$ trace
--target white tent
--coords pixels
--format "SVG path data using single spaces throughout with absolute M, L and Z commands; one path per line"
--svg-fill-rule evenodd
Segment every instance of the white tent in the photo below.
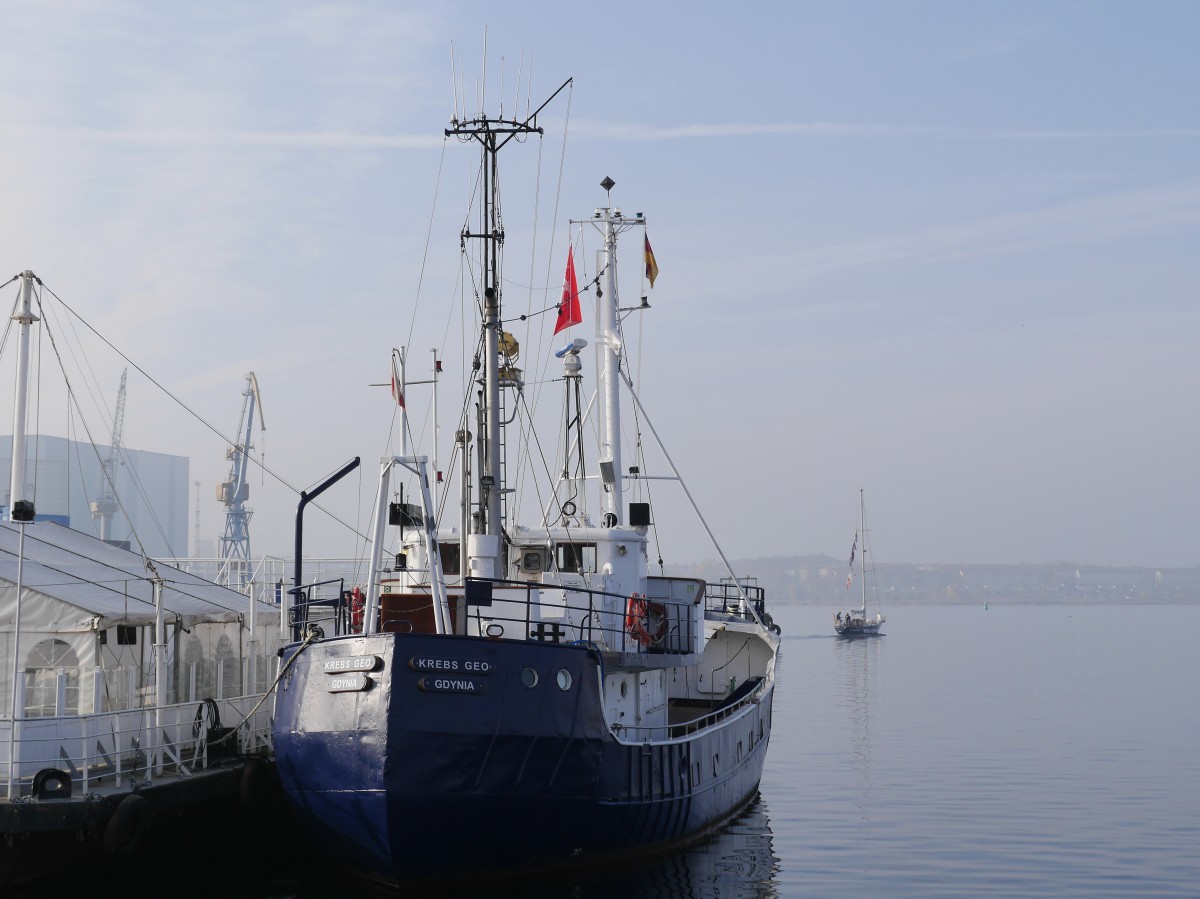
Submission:
M 153 676 L 156 611 L 153 579 L 155 571 L 162 580 L 161 601 L 165 630 L 169 702 L 236 696 L 267 678 L 281 640 L 279 607 L 270 602 L 261 602 L 165 564 L 154 563 L 153 572 L 140 555 L 51 522 L 26 523 L 22 548 L 20 525 L 0 521 L 0 717 L 11 717 L 14 647 L 25 679 L 23 717 L 84 713 L 144 705 Z M 21 552 L 20 633 L 16 633 L 18 613 L 18 556 Z

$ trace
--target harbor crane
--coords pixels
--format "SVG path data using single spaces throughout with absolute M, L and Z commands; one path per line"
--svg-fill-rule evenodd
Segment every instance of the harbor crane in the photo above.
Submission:
M 245 506 L 250 492 L 247 477 L 250 452 L 253 448 L 251 438 L 256 412 L 261 431 L 265 431 L 258 384 L 254 371 L 246 374 L 246 385 L 243 391 L 243 405 L 237 435 L 243 441 L 227 449 L 226 458 L 231 464 L 227 479 L 216 486 L 216 499 L 226 507 L 226 523 L 224 535 L 220 539 L 220 565 L 217 581 L 224 585 L 244 589 L 249 583 L 251 567 L 249 524 L 252 511 Z
M 116 542 L 111 539 L 112 523 L 113 517 L 118 509 L 114 488 L 115 476 L 120 457 L 126 395 L 127 367 L 121 376 L 113 418 L 113 426 L 110 450 L 108 456 L 102 463 L 102 473 L 103 483 L 98 498 L 90 504 L 91 519 L 99 521 L 100 528 L 99 537 L 106 542 Z

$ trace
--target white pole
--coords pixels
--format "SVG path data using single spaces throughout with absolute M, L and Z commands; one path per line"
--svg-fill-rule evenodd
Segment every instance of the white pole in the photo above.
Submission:
M 28 399 L 30 324 L 41 319 L 31 313 L 33 276 L 32 271 L 26 270 L 21 274 L 22 284 L 20 312 L 12 318 L 19 324 L 17 347 L 17 380 L 14 407 L 13 440 L 13 453 L 11 474 L 9 516 L 12 521 L 12 511 L 18 502 L 26 500 L 25 467 L 25 445 Z
M 433 530 L 434 513 L 427 469 L 424 457 L 410 457 L 400 461 L 411 471 L 417 474 L 422 490 L 423 529 L 426 554 L 429 561 L 429 572 L 431 591 L 434 608 L 437 633 L 442 634 L 451 632 L 449 611 L 444 576 L 442 569 L 439 551 Z
M 248 649 L 249 661 L 249 667 L 243 691 L 243 695 L 255 695 L 257 691 L 257 658 L 258 652 L 255 586 L 252 581 L 249 591 L 249 613 L 250 619 Z
M 606 208 L 604 233 L 605 245 L 605 304 L 601 314 L 601 332 L 598 340 L 602 357 L 601 381 L 604 398 L 605 430 L 602 436 L 601 465 L 611 465 L 611 471 L 606 473 L 602 468 L 602 480 L 604 485 L 603 502 L 606 524 L 619 525 L 623 520 L 623 486 L 620 435 L 620 409 L 618 391 L 619 352 L 620 348 L 618 313 L 616 233 L 612 210 Z
M 393 458 L 383 457 L 380 461 L 381 467 L 380 484 L 375 507 L 376 515 L 371 534 L 371 554 L 368 571 L 367 594 L 364 609 L 364 619 L 363 634 L 376 633 L 375 623 L 378 617 L 382 544 L 386 517 L 386 507 L 390 481 L 390 474 L 393 463 Z
M 13 318 L 18 324 L 17 367 L 17 382 L 15 394 L 9 517 L 18 522 L 19 536 L 16 593 L 17 599 L 13 637 L 11 716 L 9 735 L 9 764 L 7 782 L 7 797 L 12 800 L 17 763 L 16 754 L 16 734 L 19 716 L 23 714 L 23 691 L 18 682 L 21 673 L 19 644 L 23 587 L 23 553 L 26 521 L 32 517 L 32 508 L 26 508 L 24 461 L 28 395 L 30 325 L 39 319 L 31 312 L 33 273 L 27 269 L 21 274 L 22 284 L 20 311 Z M 22 506 L 21 513 L 14 517 L 13 512 L 19 501 Z
M 14 796 L 14 776 L 17 764 L 15 747 L 19 713 L 23 713 L 21 698 L 22 692 L 19 688 L 18 677 L 20 672 L 19 659 L 19 639 L 21 624 L 21 598 L 23 590 L 23 551 L 25 531 L 25 522 L 19 522 L 19 538 L 16 585 L 17 604 L 14 627 L 13 649 L 11 717 L 9 736 L 9 761 L 6 796 L 10 801 Z
M 162 604 L 162 580 L 156 573 L 152 582 L 155 606 L 155 699 L 156 705 L 154 718 L 155 722 L 155 742 L 153 746 L 155 773 L 162 773 L 162 746 L 158 743 L 163 731 L 163 708 L 166 703 L 166 688 L 167 690 L 165 627 Z

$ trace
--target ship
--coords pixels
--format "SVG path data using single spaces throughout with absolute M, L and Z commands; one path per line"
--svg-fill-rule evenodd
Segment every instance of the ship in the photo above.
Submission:
M 598 243 L 596 276 L 586 287 L 596 298 L 593 384 L 584 373 L 589 341 L 568 332 L 582 322 L 572 248 L 557 313 L 553 358 L 562 395 L 561 416 L 547 435 L 526 418 L 518 342 L 505 330 L 499 257 L 504 239 L 495 190 L 500 149 L 541 133 L 536 119 L 545 105 L 524 119 L 485 116 L 454 118 L 445 134 L 482 149 L 481 225 L 457 236 L 479 248 L 478 354 L 467 362 L 471 387 L 455 439 L 456 473 L 444 483 L 427 455 L 406 451 L 381 457 L 366 582 L 350 589 L 295 582 L 289 592 L 291 643 L 282 650 L 272 729 L 275 761 L 283 790 L 316 847 L 357 875 L 388 884 L 540 871 L 662 851 L 702 839 L 735 818 L 756 799 L 770 738 L 780 636 L 757 580 L 731 570 L 715 579 L 667 573 L 656 553 L 655 520 L 664 487 L 651 494 L 646 460 L 621 458 L 635 428 L 640 442 L 656 435 L 631 374 L 623 321 L 650 306 L 622 307 L 617 272 L 617 241 L 632 233 L 642 275 L 652 286 L 658 271 L 642 212 L 627 216 L 611 202 L 614 180 L 603 179 L 604 205 L 571 226 L 592 231 Z M 543 485 L 516 476 L 509 455 L 519 440 L 565 444 L 559 470 Z M 414 405 L 405 369 L 393 355 L 392 392 L 404 414 Z M 531 524 L 517 521 L 518 490 L 532 491 L 540 513 Z M 662 480 L 674 481 L 695 510 L 680 472 L 662 444 Z M 457 508 L 447 501 L 453 482 L 460 488 Z

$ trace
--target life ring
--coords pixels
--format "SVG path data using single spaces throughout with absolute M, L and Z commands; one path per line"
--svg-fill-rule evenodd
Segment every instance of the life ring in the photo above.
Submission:
M 643 646 L 661 641 L 667 629 L 667 610 L 662 604 L 650 601 L 645 594 L 634 593 L 628 597 L 625 624 L 626 630 Z
M 115 859 L 128 859 L 141 848 L 151 825 L 152 811 L 148 801 L 143 797 L 136 794 L 129 794 L 123 798 L 106 824 L 103 837 L 103 846 L 109 856 Z
M 356 586 L 352 589 L 350 606 L 351 612 L 351 625 L 353 633 L 361 633 L 363 626 L 365 601 L 361 588 Z

